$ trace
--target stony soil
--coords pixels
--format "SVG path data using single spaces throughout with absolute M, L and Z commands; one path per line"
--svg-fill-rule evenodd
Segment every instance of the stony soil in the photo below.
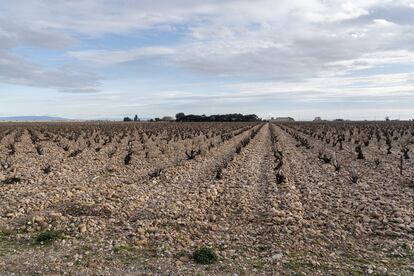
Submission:
M 112 150 L 112 145 L 103 146 L 99 152 L 87 147 L 80 147 L 82 152 L 69 158 L 75 147 L 66 152 L 55 143 L 48 141 L 39 141 L 46 153 L 39 155 L 26 129 L 15 144 L 15 153 L 11 155 L 9 145 L 15 138 L 14 131 L 5 135 L 0 144 L 0 154 L 2 165 L 0 172 L 0 274 L 9 275 L 60 275 L 64 274 L 83 275 L 191 274 L 248 275 L 256 274 L 287 275 L 414 275 L 414 187 L 410 181 L 414 178 L 413 169 L 409 167 L 402 178 L 394 168 L 398 158 L 382 156 L 383 164 L 379 167 L 373 167 L 374 149 L 367 149 L 367 160 L 356 160 L 350 145 L 346 144 L 338 159 L 344 167 L 337 173 L 331 164 L 325 164 L 318 159 L 318 148 L 323 146 L 328 151 L 334 150 L 309 137 L 312 148 L 298 147 L 295 139 L 280 127 L 272 124 L 259 124 L 228 129 L 235 134 L 226 140 L 216 140 L 215 145 L 193 159 L 177 158 L 180 140 L 165 153 L 149 158 L 135 151 L 130 165 L 124 164 L 128 141 L 124 139 L 113 157 L 109 158 L 107 153 Z M 192 259 L 192 252 L 202 246 L 211 247 L 218 255 L 218 262 L 211 265 L 196 264 Z M 36 243 L 36 237 L 48 229 L 60 234 L 51 243 Z M 357 183 L 352 183 L 348 177 L 351 164 L 364 174 Z M 281 167 L 285 179 L 278 183 L 276 175 Z M 162 169 L 159 175 L 150 175 L 158 168 Z M 202 139 L 204 144 L 217 138 Z M 51 172 L 43 172 L 50 165 Z

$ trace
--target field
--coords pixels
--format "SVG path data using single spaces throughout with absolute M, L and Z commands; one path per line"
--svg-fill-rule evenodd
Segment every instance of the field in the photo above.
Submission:
M 0 274 L 75 274 L 79 275 L 172 274 L 236 274 L 240 275 L 263 274 L 304 275 L 414 275 L 414 122 L 353 122 L 319 123 L 92 123 L 0 123 Z M 217 253 L 217 261 L 209 265 L 199 264 L 193 257 L 193 253 L 203 246 Z

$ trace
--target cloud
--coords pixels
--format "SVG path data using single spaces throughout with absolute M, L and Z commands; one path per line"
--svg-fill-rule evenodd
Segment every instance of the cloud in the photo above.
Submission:
M 55 89 L 67 93 L 91 93 L 102 89 L 100 73 L 122 68 L 127 78 L 133 79 L 141 77 L 124 63 L 136 61 L 134 69 L 151 67 L 159 76 L 150 79 L 156 87 L 158 78 L 169 80 L 169 89 L 178 91 L 179 80 L 170 81 L 169 73 L 184 72 L 188 80 L 197 75 L 206 85 L 211 84 L 222 91 L 206 96 L 209 92 L 203 91 L 196 95 L 190 91 L 179 92 L 164 99 L 169 102 L 178 101 L 198 101 L 213 97 L 221 97 L 227 101 L 280 96 L 300 96 L 307 100 L 332 100 L 336 97 L 349 98 L 382 96 L 389 99 L 393 95 L 403 98 L 412 91 L 412 75 L 397 74 L 414 61 L 414 6 L 412 1 L 365 0 L 357 1 L 329 0 L 325 1 L 313 0 L 259 0 L 255 1 L 241 0 L 170 0 L 115 1 L 81 0 L 66 1 L 44 0 L 34 1 L 23 0 L 3 2 L 0 14 L 0 82 Z M 14 49 L 22 46 L 58 51 L 63 57 L 57 66 L 50 66 L 30 57 L 16 53 Z M 120 37 L 128 41 L 126 46 L 115 40 Z M 383 68 L 391 68 L 389 74 L 381 74 Z M 87 67 L 92 73 L 76 69 Z M 221 86 L 221 81 L 229 84 Z
M 127 50 L 95 50 L 77 51 L 69 52 L 69 56 L 71 56 L 77 59 L 82 61 L 91 62 L 98 65 L 107 65 L 127 62 L 136 60 L 144 58 L 162 56 L 174 54 L 175 52 L 173 49 L 165 47 L 146 47 L 144 48 L 139 48 Z
M 0 51 L 0 82 L 11 84 L 56 89 L 63 92 L 98 92 L 99 82 L 97 77 L 92 74 L 90 74 L 66 68 L 50 69 L 45 69 L 35 64 L 29 62 L 23 59 L 7 53 L 3 51 Z
M 321 74 L 338 74 L 342 71 L 352 69 L 345 65 L 347 61 L 365 59 L 367 55 L 395 52 L 405 53 L 408 61 L 413 52 L 414 38 L 414 26 L 403 26 L 378 18 L 362 24 L 340 23 L 325 23 L 305 21 L 303 17 L 297 17 L 295 13 L 288 21 L 267 25 L 261 25 L 251 29 L 244 30 L 227 28 L 222 31 L 215 31 L 214 26 L 209 31 L 208 26 L 195 31 L 195 40 L 179 46 L 178 54 L 174 56 L 172 62 L 180 67 L 204 74 L 238 76 L 256 76 L 281 79 L 314 77 Z M 400 59 L 398 63 L 404 63 L 404 59 Z M 382 64 L 386 64 L 387 60 L 383 60 Z
M 15 21 L 12 17 L 8 20 L 0 17 L 0 49 L 8 49 L 19 46 L 27 46 L 51 49 L 63 49 L 75 45 L 78 41 L 71 36 L 56 30 L 37 28 L 39 29 L 34 28 L 29 24 L 25 25 Z
M 358 101 L 359 99 L 364 98 L 373 102 L 381 98 L 388 101 L 400 100 L 409 97 L 412 101 L 414 98 L 414 73 L 396 73 L 392 74 L 378 74 L 374 76 L 361 76 L 320 77 L 294 82 L 247 82 L 227 85 L 227 90 L 234 91 L 235 97 L 274 97 L 278 98 L 281 95 L 293 95 L 297 100 L 306 101 L 335 101 L 333 99 Z
M 98 92 L 99 79 L 93 74 L 67 68 L 63 65 L 56 69 L 48 68 L 30 61 L 26 57 L 22 57 L 13 52 L 13 48 L 24 47 L 38 48 L 50 50 L 61 50 L 73 46 L 77 44 L 77 40 L 66 33 L 42 28 L 36 29 L 29 24 L 25 25 L 12 19 L 8 20 L 0 18 L 0 82 L 3 83 L 36 87 L 55 89 L 62 92 Z
M 56 30 L 70 30 L 78 33 L 87 34 L 124 33 L 139 29 L 149 28 L 159 25 L 168 25 L 180 23 L 219 22 L 228 25 L 248 25 L 252 23 L 274 23 L 291 16 L 302 17 L 306 20 L 316 22 L 338 22 L 353 19 L 369 14 L 370 8 L 386 1 L 349 1 L 331 0 L 327 1 L 309 0 L 301 0 L 295 1 L 281 0 L 277 1 L 267 0 L 250 1 L 246 0 L 229 0 L 225 1 L 211 0 L 193 0 L 151 1 L 147 0 L 135 1 L 126 0 L 120 1 L 75 0 L 67 1 L 40 0 L 35 2 L 28 0 L 4 3 L 2 15 L 18 14 L 20 22 L 29 22 L 33 28 L 38 28 Z
M 68 55 L 79 60 L 98 65 L 108 65 L 144 59 L 164 59 L 168 65 L 204 75 L 220 76 L 259 77 L 273 79 L 296 79 L 313 77 L 326 74 L 339 74 L 351 69 L 350 64 L 356 69 L 364 68 L 364 56 L 375 52 L 400 51 L 411 51 L 414 44 L 414 29 L 412 25 L 398 25 L 398 14 L 403 7 L 412 10 L 405 1 L 349 1 L 267 1 L 179 1 L 124 1 L 120 3 L 92 1 L 84 2 L 77 1 L 65 2 L 44 1 L 37 5 L 29 15 L 36 18 L 34 26 L 48 27 L 52 30 L 69 30 L 91 36 L 96 36 L 113 33 L 120 34 L 133 33 L 137 30 L 182 24 L 185 28 L 180 42 L 173 45 L 158 45 L 147 47 L 134 47 L 124 50 L 115 49 L 70 51 Z M 395 12 L 395 15 L 386 16 L 385 7 Z M 63 15 L 58 17 L 51 16 L 51 12 Z M 82 9 L 74 8 L 82 3 Z M 38 20 L 38 15 L 42 15 L 43 20 Z M 407 16 L 410 12 L 404 11 Z

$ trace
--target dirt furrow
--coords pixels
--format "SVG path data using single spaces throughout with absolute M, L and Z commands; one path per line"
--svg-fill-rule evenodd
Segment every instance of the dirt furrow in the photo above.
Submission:
M 252 256 L 263 259 L 271 257 L 277 249 L 275 238 L 278 231 L 277 226 L 272 219 L 272 195 L 275 191 L 275 178 L 273 173 L 274 163 L 272 152 L 268 125 L 265 125 L 255 138 L 229 165 L 223 172 L 222 178 L 216 182 L 219 192 L 205 212 L 208 228 L 204 236 L 199 235 L 198 240 L 220 249 L 223 257 L 234 258 Z

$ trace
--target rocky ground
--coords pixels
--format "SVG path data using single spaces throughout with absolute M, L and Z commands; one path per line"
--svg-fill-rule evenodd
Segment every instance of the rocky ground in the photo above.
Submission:
M 345 167 L 337 173 L 330 164 L 325 164 L 317 158 L 319 141 L 310 139 L 313 149 L 298 147 L 295 139 L 280 127 L 268 123 L 247 129 L 209 149 L 207 153 L 190 160 L 182 160 L 163 167 L 162 174 L 148 176 L 160 163 L 167 164 L 168 160 L 160 158 L 151 159 L 137 158 L 127 167 L 122 162 L 126 152 L 120 153 L 119 162 L 97 157 L 97 153 L 85 151 L 70 159 L 52 143 L 44 142 L 43 147 L 53 154 L 38 156 L 26 131 L 17 145 L 12 159 L 17 171 L 0 172 L 0 274 L 9 275 L 60 275 L 64 274 L 83 275 L 191 274 L 248 275 L 256 274 L 283 275 L 414 275 L 414 190 L 412 169 L 403 178 L 390 167 L 399 160 L 384 161 L 379 169 L 367 161 L 356 161 L 350 148 L 345 148 L 338 158 Z M 193 251 L 204 246 L 214 249 L 218 256 L 218 261 L 210 265 L 197 264 L 192 258 Z M 351 163 L 364 174 L 357 183 L 351 183 L 347 167 Z M 54 169 L 46 174 L 39 174 L 37 170 L 46 168 L 51 163 Z M 3 163 L 7 150 L 4 141 L 0 151 Z M 29 181 L 9 181 L 12 175 Z M 284 178 L 281 182 L 277 176 L 281 171 Z M 367 151 L 368 160 L 375 154 Z

